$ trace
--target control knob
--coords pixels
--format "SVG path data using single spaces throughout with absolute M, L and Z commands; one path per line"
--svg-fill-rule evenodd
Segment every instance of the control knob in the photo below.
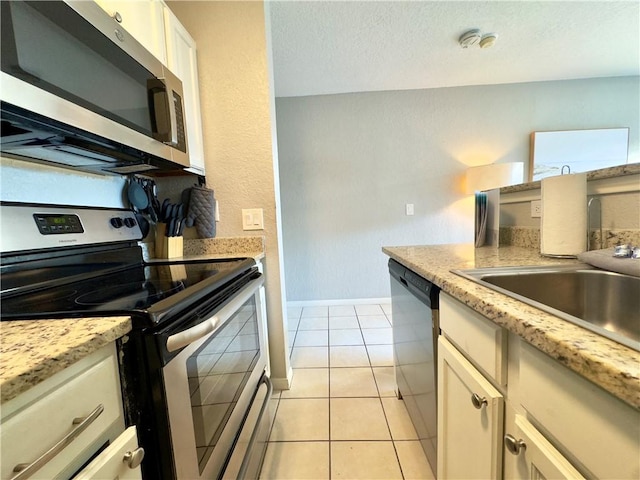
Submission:
M 126 217 L 124 220 L 124 225 L 128 228 L 133 228 L 137 223 L 135 219 L 131 217 Z
M 110 219 L 110 221 L 111 225 L 115 228 L 118 229 L 122 227 L 124 223 L 123 224 L 123 219 L 119 217 L 114 217 Z

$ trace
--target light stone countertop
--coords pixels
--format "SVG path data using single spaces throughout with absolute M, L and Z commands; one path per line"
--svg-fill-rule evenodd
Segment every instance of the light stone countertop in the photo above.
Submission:
M 93 352 L 127 334 L 131 329 L 131 317 L 100 317 L 98 318 L 83 318 L 7 321 L 0 323 L 0 403 L 4 403 Z
M 640 353 L 597 334 L 450 272 L 453 269 L 466 269 L 513 266 L 550 265 L 569 265 L 580 262 L 569 259 L 555 259 L 541 256 L 536 250 L 519 247 L 485 247 L 477 249 L 470 245 L 452 245 L 383 247 L 383 252 L 400 263 L 437 285 L 444 291 L 497 324 L 511 331 L 571 369 L 635 408 L 640 410 Z
M 0 322 L 0 403 L 6 402 L 84 357 L 131 331 L 131 319 L 127 317 L 101 317 L 99 318 L 8 321 Z M 183 257 L 168 259 L 173 262 L 188 260 L 212 260 L 247 257 L 260 261 L 264 259 L 264 236 L 232 237 L 185 241 Z M 148 245 L 142 245 L 145 257 L 151 264 L 155 261 L 165 262 L 168 260 L 148 258 Z

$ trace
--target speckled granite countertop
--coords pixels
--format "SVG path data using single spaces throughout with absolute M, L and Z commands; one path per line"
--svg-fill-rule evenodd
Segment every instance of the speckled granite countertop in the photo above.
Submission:
M 0 403 L 4 403 L 96 350 L 131 331 L 131 321 L 129 317 L 104 317 L 102 318 L 13 321 L 0 323 Z M 239 257 L 252 257 L 258 262 L 265 257 L 264 236 L 248 236 L 187 240 L 184 244 L 184 257 L 169 259 L 175 262 L 186 260 L 212 260 Z M 148 262 L 168 260 L 149 258 L 149 245 L 143 243 L 143 255 Z
M 258 261 L 263 260 L 265 253 L 265 241 L 264 236 L 247 236 L 245 237 L 221 237 L 205 239 L 185 239 L 183 246 L 183 257 L 172 257 L 169 261 L 200 260 L 213 260 L 244 257 L 250 257 Z M 168 259 L 156 258 L 154 254 L 153 244 L 142 243 L 143 254 L 145 261 L 152 263 L 156 261 L 165 261 Z
M 41 320 L 9 321 L 0 323 L 0 403 L 4 403 L 56 373 L 66 368 L 82 358 L 123 336 L 131 330 L 131 321 L 129 317 L 102 317 L 100 318 Z
M 450 272 L 453 269 L 464 269 L 532 265 L 568 265 L 579 262 L 573 260 L 542 257 L 536 250 L 519 247 L 484 247 L 476 250 L 472 245 L 437 245 L 429 246 L 383 247 L 383 252 L 399 262 L 437 285 L 443 290 L 499 325 L 518 335 L 569 368 L 603 388 L 635 408 L 640 409 L 640 353 L 575 325 Z

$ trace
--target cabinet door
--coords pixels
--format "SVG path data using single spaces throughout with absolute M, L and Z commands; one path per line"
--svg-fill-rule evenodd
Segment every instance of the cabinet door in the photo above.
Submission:
M 487 480 L 502 478 L 502 447 L 504 400 L 502 396 L 456 349 L 449 341 L 440 336 L 438 343 L 438 444 L 437 478 L 442 479 L 462 478 Z
M 121 392 L 115 346 L 111 344 L 83 359 L 2 405 L 2 420 L 0 426 L 0 478 L 6 479 L 14 477 L 14 465 L 35 463 L 41 466 L 35 470 L 34 478 L 67 478 L 81 466 L 108 440 L 112 431 L 124 429 Z
M 191 166 L 185 170 L 201 175 L 205 175 L 205 165 L 199 91 L 199 85 L 195 42 L 170 9 L 166 5 L 164 10 L 167 45 L 167 64 L 170 70 L 183 82 L 184 106 L 186 120 L 188 152 Z
M 99 479 L 106 480 L 110 479 L 115 480 L 141 480 L 142 477 L 140 464 L 141 458 L 135 458 L 142 453 L 138 447 L 137 430 L 133 425 L 120 435 L 117 439 L 73 479 L 76 480 L 82 480 Z
M 167 63 L 165 40 L 164 18 L 163 14 L 164 4 L 158 0 L 94 0 L 104 10 L 142 45 L 164 64 Z
M 579 480 L 584 478 L 569 462 L 566 458 L 559 453 L 547 439 L 528 422 L 526 418 L 520 415 L 515 415 L 515 420 L 510 414 L 511 420 L 507 425 L 505 437 L 505 479 L 534 480 L 544 479 L 548 480 L 557 479 Z

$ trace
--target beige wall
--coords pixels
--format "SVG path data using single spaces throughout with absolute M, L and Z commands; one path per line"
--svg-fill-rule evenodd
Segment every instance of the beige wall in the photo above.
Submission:
M 284 295 L 277 222 L 277 164 L 274 160 L 272 137 L 272 116 L 273 90 L 270 80 L 269 56 L 265 28 L 265 14 L 262 2 L 247 2 L 176 1 L 167 3 L 196 42 L 207 179 L 207 185 L 214 189 L 220 212 L 220 221 L 217 225 L 217 236 L 264 235 L 266 239 L 265 268 L 272 376 L 277 386 L 282 387 L 290 372 L 286 331 L 286 315 L 283 315 Z M 241 212 L 242 208 L 264 208 L 265 231 L 243 232 Z

